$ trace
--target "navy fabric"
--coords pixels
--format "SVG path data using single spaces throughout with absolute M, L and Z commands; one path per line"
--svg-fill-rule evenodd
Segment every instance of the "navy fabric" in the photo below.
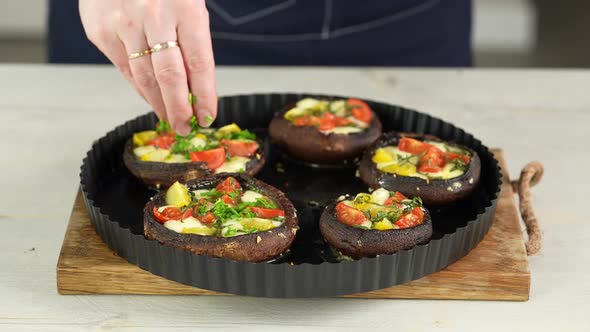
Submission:
M 444 66 L 455 67 L 470 66 L 472 62 L 471 47 L 471 0 L 373 0 L 369 1 L 349 0 L 209 0 L 207 3 L 210 15 L 212 36 L 216 63 L 222 65 L 326 65 L 349 66 Z M 79 17 L 76 0 L 50 0 L 48 61 L 55 63 L 108 63 L 107 59 L 86 39 Z

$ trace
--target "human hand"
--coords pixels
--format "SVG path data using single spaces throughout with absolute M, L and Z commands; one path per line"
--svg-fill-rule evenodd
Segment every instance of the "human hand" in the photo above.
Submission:
M 169 121 L 173 129 L 182 136 L 190 132 L 189 120 L 195 114 L 201 126 L 209 126 L 217 115 L 217 101 L 215 84 L 214 61 L 210 37 L 208 12 L 204 0 L 79 0 L 79 7 L 81 19 L 88 38 L 105 54 L 137 91 L 154 109 L 159 118 Z M 130 60 L 127 55 L 149 49 L 154 45 L 176 40 L 180 46 L 166 49 Z M 189 88 L 196 100 L 192 106 L 189 102 Z

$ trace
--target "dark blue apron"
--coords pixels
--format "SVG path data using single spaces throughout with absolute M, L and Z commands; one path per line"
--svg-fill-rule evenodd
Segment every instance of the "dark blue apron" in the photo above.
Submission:
M 315 65 L 362 66 L 470 66 L 472 61 L 471 48 L 471 0 L 258 0 L 254 1 L 234 0 L 208 0 L 214 51 L 216 63 L 222 65 Z M 76 0 L 50 0 L 48 48 L 49 61 L 53 63 L 108 63 L 107 59 L 87 40 L 80 22 Z

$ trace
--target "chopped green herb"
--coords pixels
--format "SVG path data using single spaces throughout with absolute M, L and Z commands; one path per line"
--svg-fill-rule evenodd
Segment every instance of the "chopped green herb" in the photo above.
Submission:
M 364 193 L 366 194 L 358 194 L 354 199 L 354 204 L 357 205 L 357 204 L 370 203 L 372 199 L 372 196 L 369 194 Z
M 214 121 L 213 117 L 210 115 L 206 115 L 204 121 L 205 119 L 205 125 L 208 126 Z
M 242 216 L 248 218 L 252 218 L 258 216 L 250 209 L 244 208 L 243 210 L 242 208 L 241 212 L 240 212 Z
M 238 205 L 238 209 L 241 210 L 246 208 L 247 207 L 258 207 L 270 209 L 274 209 L 277 208 L 277 205 L 269 199 L 265 198 L 258 198 L 253 202 L 243 202 Z
M 163 120 L 159 120 L 159 121 L 156 126 L 156 131 L 159 135 L 160 134 L 166 133 L 171 131 L 171 127 L 169 123 L 167 121 Z
M 268 199 L 264 198 L 257 198 L 254 203 L 257 205 L 255 206 L 266 208 L 273 209 L 277 207 L 277 206 L 275 203 Z
M 205 213 L 209 212 L 211 208 L 210 203 L 205 200 L 204 200 L 197 204 L 197 209 L 200 215 L 204 215 Z
M 248 130 L 246 129 L 245 129 L 238 132 L 233 132 L 226 135 L 228 139 L 233 140 L 256 140 L 256 135 Z
M 190 106 L 191 105 L 195 105 L 197 102 L 197 97 L 192 94 L 192 92 L 189 92 L 188 98 Z
M 238 231 L 235 227 L 231 226 L 227 226 L 226 229 L 225 233 L 222 235 L 225 237 L 230 237 L 236 235 Z
M 199 132 L 200 128 L 201 128 L 198 123 L 197 118 L 193 115 L 190 120 L 190 126 L 192 131 L 195 132 Z
M 252 229 L 246 229 L 244 230 L 246 234 L 251 234 L 259 231 L 255 228 L 250 228 Z
M 235 199 L 239 196 L 240 193 L 237 191 L 230 191 L 232 192 L 228 192 L 227 194 L 230 198 Z M 232 186 L 234 185 L 232 184 L 231 184 Z
M 392 222 L 398 221 L 397 220 L 402 214 L 402 210 L 396 207 L 391 207 L 393 208 L 386 210 L 388 211 L 380 211 L 376 213 L 373 217 L 369 216 L 370 220 L 374 223 L 379 222 L 385 218 L 386 218 Z
M 221 193 L 214 188 L 210 190 L 201 194 L 201 196 L 208 200 L 212 200 L 217 198 L 222 195 L 221 194 Z
M 444 147 L 447 153 L 448 152 L 455 153 L 457 154 L 466 155 L 471 157 L 471 155 L 470 151 L 462 149 L 458 147 L 449 145 L 450 144 L 444 143 Z
M 406 206 L 403 211 L 403 214 L 407 213 L 413 210 L 414 208 L 423 206 L 423 203 L 420 197 L 415 197 L 411 200 L 408 199 L 401 202 L 403 204 Z
M 241 214 L 235 208 L 227 204 L 220 200 L 217 200 L 212 210 L 214 215 L 219 219 L 222 223 L 230 219 L 235 219 L 239 218 Z
M 415 165 L 418 163 L 418 156 L 416 155 L 409 155 L 405 156 L 405 157 L 400 154 L 397 154 L 397 161 L 400 166 L 407 163 Z
M 463 160 L 459 159 L 455 159 L 452 163 L 454 163 L 454 165 L 450 172 L 457 170 L 464 172 L 467 170 L 468 166 Z
M 172 146 L 171 148 L 171 152 L 174 153 L 184 154 L 190 151 L 193 147 L 191 140 L 194 136 L 194 134 L 190 134 L 186 136 L 181 136 L 177 134 L 176 136 L 175 134 L 175 142 Z

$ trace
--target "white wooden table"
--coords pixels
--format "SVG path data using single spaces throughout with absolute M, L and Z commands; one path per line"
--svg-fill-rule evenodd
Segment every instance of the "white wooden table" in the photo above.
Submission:
M 545 233 L 545 245 L 540 254 L 530 258 L 532 281 L 530 302 L 520 303 L 496 302 L 329 299 L 265 299 L 241 297 L 151 296 L 61 296 L 57 294 L 55 268 L 64 232 L 78 183 L 81 160 L 93 141 L 118 124 L 147 111 L 148 107 L 111 67 L 1 65 L 0 70 L 0 258 L 0 331 L 33 329 L 63 331 L 76 330 L 180 330 L 237 328 L 256 331 L 277 329 L 330 331 L 344 328 L 377 329 L 406 331 L 436 329 L 486 331 L 588 331 L 590 327 L 590 249 L 589 183 L 586 170 L 590 164 L 588 143 L 590 119 L 590 71 L 534 70 L 432 70 L 303 68 L 222 68 L 218 70 L 218 88 L 221 95 L 256 92 L 285 91 L 317 92 L 359 96 L 416 108 L 453 122 L 475 134 L 489 146 L 504 148 L 512 176 L 516 176 L 526 162 L 537 158 L 546 165 L 545 179 L 534 191 L 534 203 Z

